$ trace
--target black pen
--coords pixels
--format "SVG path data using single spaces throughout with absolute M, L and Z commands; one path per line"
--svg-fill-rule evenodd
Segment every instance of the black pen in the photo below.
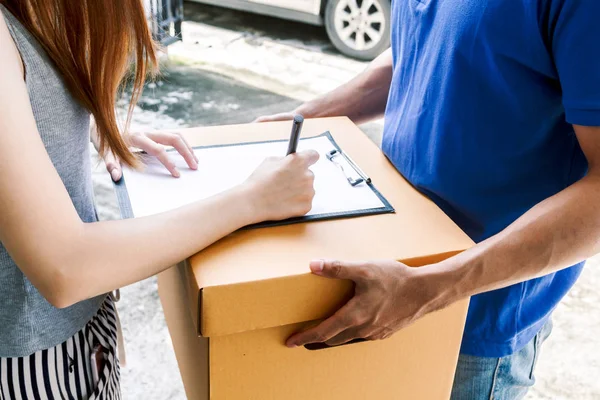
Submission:
M 287 152 L 286 156 L 291 154 L 296 153 L 298 143 L 301 133 L 302 127 L 304 120 L 303 116 L 298 114 L 294 117 L 292 129 Z

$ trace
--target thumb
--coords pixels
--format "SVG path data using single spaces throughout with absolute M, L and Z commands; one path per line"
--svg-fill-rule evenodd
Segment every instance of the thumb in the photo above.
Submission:
M 291 120 L 293 119 L 295 114 L 291 112 L 285 112 L 283 113 L 275 114 L 273 115 L 261 116 L 257 118 L 252 123 L 271 122 L 280 121 Z
M 351 263 L 334 260 L 315 260 L 310 263 L 311 272 L 316 275 L 334 279 L 347 279 L 355 281 L 359 276 L 359 270 L 362 268 L 360 264 L 356 263 Z
M 106 168 L 114 182 L 118 182 L 122 176 L 122 172 L 120 164 L 114 155 L 110 151 L 105 155 L 104 160 Z
M 122 172 L 120 166 L 115 164 L 107 164 L 107 169 L 110 174 L 112 179 L 114 182 L 118 182 L 121 178 L 122 176 Z
M 269 122 L 271 119 L 271 117 L 267 116 L 261 116 L 252 121 L 252 123 L 254 123 Z
M 301 152 L 297 153 L 298 157 L 305 163 L 306 167 L 309 167 L 314 164 L 319 160 L 320 156 L 318 152 L 314 150 L 306 150 Z

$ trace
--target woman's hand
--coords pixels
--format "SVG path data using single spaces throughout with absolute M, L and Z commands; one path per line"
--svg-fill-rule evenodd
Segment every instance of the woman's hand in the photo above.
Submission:
M 169 171 L 173 177 L 179 178 L 180 174 L 176 167 L 174 162 L 170 159 L 164 146 L 172 146 L 185 160 L 188 166 L 195 171 L 198 167 L 198 160 L 192 148 L 181 134 L 173 132 L 153 132 L 151 133 L 135 133 L 124 136 L 126 143 L 130 146 L 138 148 L 150 155 L 156 157 Z M 119 181 L 122 176 L 122 169 L 119 161 L 111 152 L 107 152 L 103 157 L 107 170 L 115 182 Z
M 314 186 L 314 175 L 309 167 L 318 161 L 319 155 L 316 151 L 310 150 L 286 156 L 285 158 L 270 158 L 265 160 L 254 172 L 244 184 L 249 191 L 249 197 L 253 215 L 257 218 L 255 222 L 269 220 L 281 220 L 304 215 L 310 211 L 315 193 Z

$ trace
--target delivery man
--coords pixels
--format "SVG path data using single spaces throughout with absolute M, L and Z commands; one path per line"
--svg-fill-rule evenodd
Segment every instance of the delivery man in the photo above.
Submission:
M 311 272 L 329 278 L 354 280 L 355 296 L 334 315 L 316 327 L 288 338 L 289 347 L 320 341 L 334 346 L 357 338 L 384 339 L 423 316 L 472 295 L 451 399 L 521 399 L 534 382 L 533 373 L 541 344 L 551 331 L 550 314 L 579 277 L 585 260 L 600 251 L 600 0 L 393 0 L 392 5 L 392 46 L 363 72 L 347 84 L 294 110 L 308 118 L 346 115 L 359 124 L 385 115 L 382 149 L 403 176 L 445 211 L 476 243 L 475 247 L 453 258 L 425 268 L 413 269 L 395 261 L 348 262 L 331 260 L 312 261 Z M 292 112 L 257 119 L 263 121 L 290 119 Z

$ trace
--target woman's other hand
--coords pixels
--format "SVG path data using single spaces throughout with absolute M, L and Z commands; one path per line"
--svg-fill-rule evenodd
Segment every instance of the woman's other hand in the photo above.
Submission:
M 170 159 L 165 146 L 172 146 L 185 160 L 190 169 L 196 170 L 198 167 L 198 160 L 192 148 L 181 134 L 174 132 L 153 132 L 151 133 L 134 133 L 125 136 L 125 141 L 129 146 L 137 148 L 158 159 L 165 167 L 170 172 L 173 177 L 180 178 L 180 173 L 176 167 L 174 162 Z M 111 152 L 107 152 L 103 157 L 107 170 L 115 182 L 119 181 L 122 176 L 122 170 L 120 162 Z
M 314 175 L 309 167 L 318 161 L 319 155 L 316 151 L 310 150 L 289 155 L 284 158 L 268 158 L 260 165 L 248 179 L 245 184 L 249 189 L 251 204 L 253 208 L 253 213 L 256 217 L 256 222 L 268 220 L 280 220 L 304 215 L 310 211 L 315 193 L 314 186 Z

